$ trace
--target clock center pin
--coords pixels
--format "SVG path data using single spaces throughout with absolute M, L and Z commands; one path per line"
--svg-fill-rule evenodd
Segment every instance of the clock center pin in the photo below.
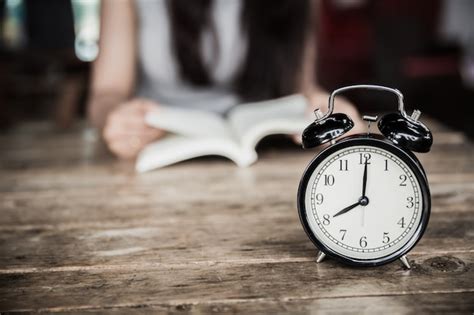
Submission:
M 363 206 L 367 206 L 369 203 L 369 201 L 368 197 L 364 196 L 362 196 L 359 200 L 359 205 Z

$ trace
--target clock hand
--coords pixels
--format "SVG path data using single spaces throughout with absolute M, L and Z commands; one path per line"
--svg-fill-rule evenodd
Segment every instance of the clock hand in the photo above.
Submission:
M 367 173 L 367 161 L 365 161 L 364 171 L 363 178 L 362 197 L 359 200 L 359 201 L 343 209 L 336 213 L 333 217 L 336 217 L 347 212 L 348 212 L 353 209 L 359 205 L 365 206 L 367 205 L 369 201 L 367 197 L 366 196 Z
M 332 216 L 334 217 L 338 216 L 347 212 L 348 212 L 359 205 L 360 205 L 360 199 L 359 201 L 345 208 L 338 212 L 334 215 Z
M 364 168 L 363 181 L 362 193 L 362 197 L 366 197 L 366 192 L 367 176 L 367 164 L 368 164 L 366 160 Z

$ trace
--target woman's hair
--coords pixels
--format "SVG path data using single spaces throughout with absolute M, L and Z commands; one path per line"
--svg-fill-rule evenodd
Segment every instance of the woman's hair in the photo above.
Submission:
M 309 0 L 242 0 L 244 4 L 241 19 L 241 25 L 248 41 L 247 55 L 233 85 L 235 92 L 245 100 L 258 100 L 277 97 L 290 94 L 296 92 L 300 86 L 305 44 L 311 29 L 312 7 Z M 212 29 L 210 12 L 211 0 L 169 0 L 168 5 L 170 13 L 173 44 L 173 48 L 177 57 L 181 76 L 191 83 L 197 86 L 206 86 L 211 84 L 212 80 L 204 64 L 201 54 L 201 35 L 204 29 L 208 28 Z

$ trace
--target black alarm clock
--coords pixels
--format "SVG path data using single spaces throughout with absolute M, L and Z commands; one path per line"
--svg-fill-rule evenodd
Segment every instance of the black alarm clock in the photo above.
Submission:
M 378 266 L 400 259 L 406 267 L 411 268 L 405 254 L 412 249 L 421 238 L 428 224 L 430 213 L 430 190 L 425 172 L 420 162 L 412 152 L 429 152 L 433 141 L 431 131 L 419 121 L 420 111 L 414 110 L 410 117 L 405 111 L 402 92 L 388 87 L 373 85 L 353 85 L 334 90 L 329 98 L 328 111 L 323 115 L 319 109 L 315 110 L 316 120 L 305 129 L 302 136 L 303 148 L 310 148 L 329 143 L 308 165 L 300 182 L 297 199 L 300 220 L 307 235 L 319 250 L 316 262 L 320 262 L 327 256 L 347 264 L 359 266 Z M 379 119 L 375 116 L 363 116 L 368 123 L 367 133 L 359 134 L 336 140 L 350 130 L 354 125 L 353 121 L 344 113 L 333 113 L 335 95 L 351 89 L 369 89 L 394 93 L 398 98 L 398 111 L 386 114 Z M 370 124 L 377 121 L 381 135 L 370 133 Z

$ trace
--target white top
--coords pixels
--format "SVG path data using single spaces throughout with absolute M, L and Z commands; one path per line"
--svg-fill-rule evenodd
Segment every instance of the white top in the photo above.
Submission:
M 195 87 L 184 81 L 180 76 L 177 63 L 173 51 L 169 18 L 166 0 L 136 0 L 137 14 L 139 19 L 138 38 L 139 73 L 137 95 L 151 99 L 165 105 L 196 108 L 212 111 L 218 113 L 224 113 L 239 102 L 238 97 L 230 90 L 230 84 L 235 77 L 245 57 L 247 43 L 241 30 L 240 24 L 242 1 L 226 0 L 213 0 L 211 10 L 211 21 L 215 29 L 215 38 L 209 30 L 205 30 L 202 39 L 202 53 L 204 64 L 207 68 L 211 78 L 215 84 L 209 87 Z

